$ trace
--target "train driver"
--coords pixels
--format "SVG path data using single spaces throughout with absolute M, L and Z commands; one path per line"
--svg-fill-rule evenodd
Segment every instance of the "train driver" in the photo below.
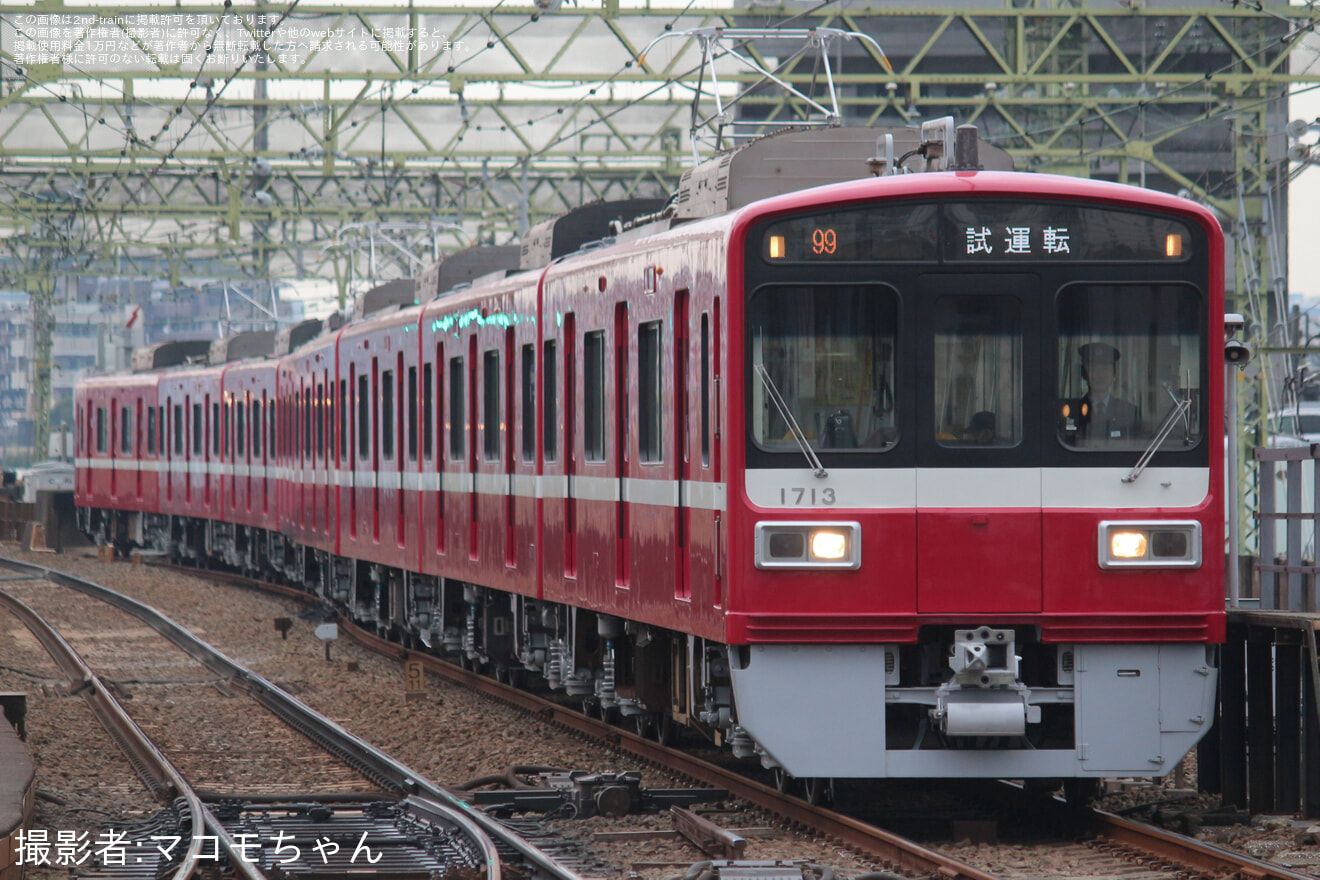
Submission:
M 1081 364 L 1081 376 L 1087 384 L 1087 392 L 1077 403 L 1073 410 L 1077 419 L 1076 444 L 1087 446 L 1101 446 L 1110 444 L 1129 445 L 1140 429 L 1140 412 L 1134 404 L 1113 394 L 1117 365 L 1121 355 L 1118 349 L 1106 343 L 1094 342 L 1080 346 Z

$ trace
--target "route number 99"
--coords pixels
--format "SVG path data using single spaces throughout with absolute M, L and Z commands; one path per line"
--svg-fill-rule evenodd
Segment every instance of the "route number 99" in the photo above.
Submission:
M 830 228 L 812 230 L 812 245 L 813 253 L 817 255 L 832 255 L 836 253 L 837 247 L 837 235 L 835 230 Z

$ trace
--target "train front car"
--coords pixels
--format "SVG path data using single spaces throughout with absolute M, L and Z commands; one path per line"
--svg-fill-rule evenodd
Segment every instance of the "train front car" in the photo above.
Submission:
M 796 777 L 954 777 L 1077 778 L 1167 774 L 1210 727 L 1224 626 L 1221 480 L 1223 241 L 1214 217 L 1190 202 L 1126 186 L 1038 175 L 982 172 L 904 175 L 775 197 L 744 210 L 735 225 L 730 253 L 731 390 L 731 452 L 728 635 L 738 743 Z

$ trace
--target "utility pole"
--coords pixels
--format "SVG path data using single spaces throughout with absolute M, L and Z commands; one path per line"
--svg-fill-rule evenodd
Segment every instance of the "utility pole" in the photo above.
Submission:
M 32 374 L 33 456 L 35 461 L 45 460 L 49 446 L 51 395 L 51 376 L 53 341 L 53 308 L 55 292 L 54 263 L 49 246 L 36 248 L 36 264 L 28 274 L 26 286 L 29 293 L 32 318 L 32 345 L 31 358 Z

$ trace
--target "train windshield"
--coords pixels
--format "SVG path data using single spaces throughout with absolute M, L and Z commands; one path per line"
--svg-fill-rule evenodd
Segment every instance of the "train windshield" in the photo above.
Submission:
M 773 452 L 797 451 L 799 445 L 790 418 L 813 449 L 882 451 L 898 442 L 893 380 L 898 306 L 897 293 L 887 286 L 824 285 L 767 287 L 757 291 L 748 305 L 752 368 L 766 380 L 753 384 L 750 417 L 753 439 L 760 448 Z
M 1119 285 L 1079 284 L 1063 288 L 1058 297 L 1058 437 L 1066 447 L 1076 450 L 1144 450 L 1167 427 L 1163 450 L 1195 446 L 1202 434 L 1200 297 L 1194 289 L 1180 285 Z

